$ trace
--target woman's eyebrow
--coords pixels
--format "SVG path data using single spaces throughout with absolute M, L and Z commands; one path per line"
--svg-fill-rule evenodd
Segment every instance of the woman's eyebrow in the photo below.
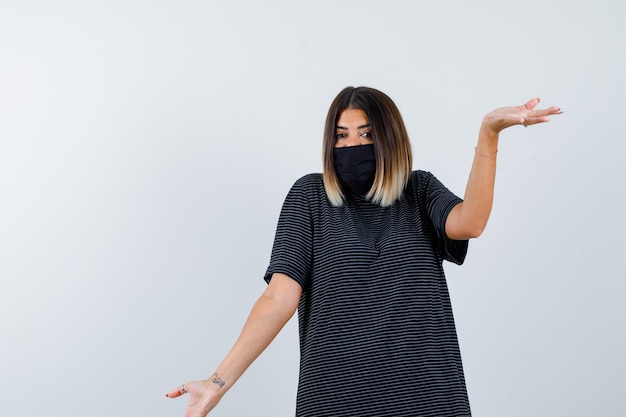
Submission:
M 371 127 L 371 124 L 367 123 L 369 124 L 361 125 L 363 126 L 358 126 L 357 129 L 362 129 L 367 127 Z M 336 129 L 347 130 L 349 129 L 346 127 L 340 126 L 336 126 Z

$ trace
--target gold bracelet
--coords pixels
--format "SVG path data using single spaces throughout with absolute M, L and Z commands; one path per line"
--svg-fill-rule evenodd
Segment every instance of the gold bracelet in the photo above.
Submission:
M 484 157 L 486 158 L 491 157 L 495 157 L 497 155 L 498 151 L 498 149 L 496 149 L 496 150 L 493 154 L 489 155 L 485 155 L 478 152 L 477 147 L 475 147 L 475 153 L 480 157 Z

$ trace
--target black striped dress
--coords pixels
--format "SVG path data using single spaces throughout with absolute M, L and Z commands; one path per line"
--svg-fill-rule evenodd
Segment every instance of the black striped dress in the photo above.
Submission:
M 287 195 L 280 215 L 270 263 L 265 279 L 278 272 L 287 274 L 304 288 L 298 311 L 301 357 L 296 413 L 298 417 L 356 416 L 439 416 L 444 417 L 471 416 L 451 305 L 442 265 L 443 259 L 459 264 L 464 260 L 468 242 L 448 240 L 443 230 L 449 211 L 461 201 L 428 172 L 415 170 L 402 197 L 389 207 L 382 207 L 360 197 L 350 196 L 342 207 L 333 207 L 327 199 L 320 174 L 310 174 L 298 180 Z

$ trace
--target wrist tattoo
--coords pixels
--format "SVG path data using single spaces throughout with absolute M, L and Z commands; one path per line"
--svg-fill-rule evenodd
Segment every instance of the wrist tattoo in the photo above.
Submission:
M 221 379 L 219 377 L 217 373 L 216 373 L 212 375 L 210 379 L 211 381 L 212 382 L 216 384 L 221 388 L 225 385 L 225 382 Z

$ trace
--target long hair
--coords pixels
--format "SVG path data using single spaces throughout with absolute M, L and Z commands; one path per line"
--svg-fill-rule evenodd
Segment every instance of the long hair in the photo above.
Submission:
M 383 206 L 389 206 L 400 197 L 409 179 L 412 168 L 412 157 L 411 146 L 404 122 L 396 105 L 387 95 L 375 89 L 366 87 L 347 87 L 340 92 L 330 106 L 325 123 L 323 146 L 323 180 L 327 196 L 332 205 L 339 206 L 343 205 L 344 196 L 335 170 L 333 152 L 336 139 L 336 132 L 337 122 L 342 112 L 347 109 L 359 109 L 365 112 L 371 126 L 372 137 L 376 156 L 376 172 L 373 185 L 366 195 L 372 201 Z

